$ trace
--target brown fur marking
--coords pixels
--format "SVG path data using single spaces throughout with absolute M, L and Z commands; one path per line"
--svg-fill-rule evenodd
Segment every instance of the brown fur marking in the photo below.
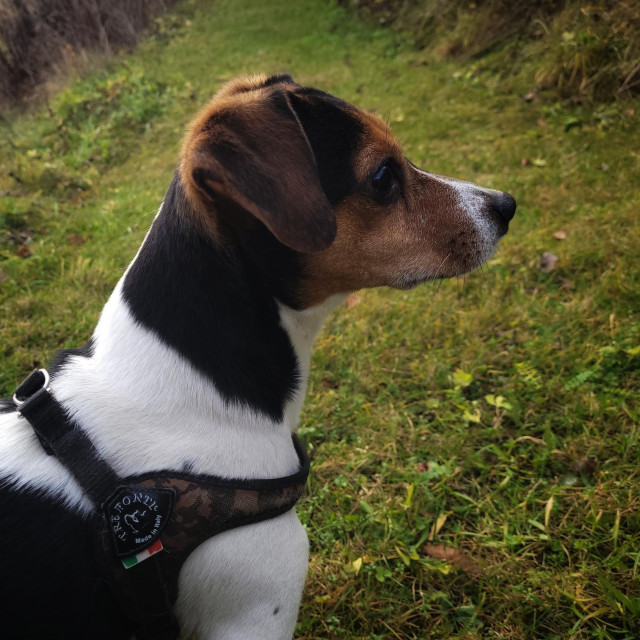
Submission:
M 422 281 L 464 273 L 478 266 L 490 253 L 488 237 L 496 231 L 482 232 L 483 225 L 490 227 L 491 192 L 417 170 L 407 159 L 384 121 L 354 106 L 354 112 L 366 133 L 350 161 L 356 179 L 349 193 L 332 211 L 320 188 L 312 150 L 287 97 L 288 92 L 302 89 L 287 75 L 268 77 L 261 75 L 235 80 L 225 85 L 190 125 L 182 150 L 179 172 L 199 224 L 215 237 L 220 228 L 219 198 L 230 200 L 266 224 L 280 241 L 301 253 L 302 278 L 296 287 L 303 306 L 315 306 L 334 294 L 375 286 L 410 287 Z M 373 177 L 386 159 L 391 160 L 400 184 L 399 196 L 381 202 L 373 196 Z

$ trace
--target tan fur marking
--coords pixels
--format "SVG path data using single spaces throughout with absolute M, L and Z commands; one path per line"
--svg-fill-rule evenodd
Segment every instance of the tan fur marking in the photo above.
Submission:
M 476 237 L 477 230 L 459 206 L 454 190 L 449 186 L 415 170 L 404 158 L 401 147 L 384 122 L 371 114 L 358 109 L 358 114 L 366 130 L 365 143 L 354 158 L 354 169 L 359 182 L 367 184 L 385 158 L 392 158 L 401 169 L 404 186 L 404 196 L 392 205 L 378 205 L 365 195 L 357 195 L 348 198 L 335 209 L 338 228 L 336 240 L 326 251 L 307 258 L 306 278 L 301 296 L 306 305 L 312 306 L 337 293 L 378 286 L 404 287 L 413 285 L 413 281 L 456 275 L 475 267 Z
M 244 104 L 255 102 L 259 99 L 254 92 L 265 94 L 269 91 L 262 86 L 267 79 L 265 73 L 251 76 L 238 78 L 224 84 L 210 101 L 201 109 L 193 120 L 188 124 L 179 159 L 178 171 L 183 188 L 193 208 L 190 222 L 206 232 L 219 243 L 222 241 L 220 223 L 216 213 L 203 198 L 192 178 L 193 173 L 200 148 L 207 143 L 207 125 L 216 115 Z
M 333 241 L 336 228 L 334 214 L 320 184 L 315 158 L 283 86 L 290 86 L 287 80 L 263 87 L 266 77 L 259 76 L 244 80 L 240 80 L 224 87 L 191 124 L 183 146 L 179 168 L 180 178 L 195 215 L 196 222 L 220 242 L 223 215 L 227 226 L 261 221 L 284 245 L 301 252 L 312 252 L 324 249 Z

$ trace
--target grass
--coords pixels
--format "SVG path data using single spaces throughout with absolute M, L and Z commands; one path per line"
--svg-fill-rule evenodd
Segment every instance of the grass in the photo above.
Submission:
M 430 50 L 435 57 L 459 60 L 482 59 L 481 65 L 488 64 L 508 84 L 512 76 L 518 76 L 518 83 L 528 82 L 529 87 L 547 94 L 578 100 L 604 103 L 638 94 L 640 86 L 640 11 L 636 3 L 628 0 L 507 0 L 484 0 L 480 2 L 460 0 L 338 0 L 341 4 L 353 7 L 366 19 L 375 21 L 405 32 L 419 48 Z M 487 54 L 495 50 L 499 52 L 495 65 L 491 66 L 492 56 Z
M 2 335 L 0 385 L 6 395 L 32 366 L 46 363 L 57 348 L 80 345 L 88 338 L 107 295 L 136 251 L 171 179 L 185 123 L 221 82 L 241 73 L 287 69 L 298 79 L 375 110 L 388 119 L 411 159 L 428 169 L 510 191 L 520 202 L 517 215 L 495 258 L 481 272 L 408 292 L 368 290 L 333 315 L 318 340 L 301 431 L 314 465 L 308 491 L 298 510 L 311 539 L 311 566 L 297 631 L 298 638 L 628 639 L 640 637 L 639 385 L 640 381 L 640 138 L 637 100 L 601 108 L 518 98 L 527 91 L 476 64 L 435 63 L 393 33 L 372 28 L 337 6 L 315 0 L 184 2 L 135 53 L 113 59 L 105 69 L 75 81 L 43 110 L 5 122 L 0 167 L 0 298 Z M 544 273 L 538 265 L 545 250 L 559 257 L 556 269 Z

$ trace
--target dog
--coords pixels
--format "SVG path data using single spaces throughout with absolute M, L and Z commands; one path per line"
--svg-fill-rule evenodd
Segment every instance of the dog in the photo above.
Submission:
M 59 352 L 49 370 L 50 380 L 42 384 L 115 475 L 121 478 L 166 469 L 230 479 L 269 479 L 295 474 L 302 462 L 292 439 L 303 403 L 313 341 L 327 315 L 353 291 L 367 287 L 411 288 L 427 281 L 461 275 L 483 264 L 493 253 L 517 208 L 511 195 L 423 171 L 407 160 L 385 122 L 368 112 L 314 88 L 303 87 L 286 74 L 241 78 L 224 85 L 188 128 L 173 181 L 141 247 L 103 309 L 93 336 L 84 348 Z M 48 455 L 29 421 L 11 401 L 3 401 L 0 424 L 2 622 L 4 635 L 11 638 L 118 639 L 137 633 L 105 586 L 94 557 L 92 518 L 96 507 L 76 478 L 55 455 Z M 293 508 L 274 517 L 226 531 L 199 544 L 181 566 L 173 611 L 182 633 L 204 639 L 272 640 L 292 638 L 307 570 L 308 540 Z M 142 510 L 130 513 L 129 525 L 143 514 Z

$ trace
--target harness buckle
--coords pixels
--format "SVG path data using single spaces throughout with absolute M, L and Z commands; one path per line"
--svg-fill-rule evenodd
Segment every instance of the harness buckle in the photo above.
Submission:
M 41 389 L 48 389 L 50 378 L 48 371 L 43 368 L 33 371 L 16 389 L 12 399 L 16 407 L 18 408 L 24 404 L 31 396 Z M 36 379 L 42 377 L 42 381 L 41 382 Z M 19 398 L 25 398 L 22 400 Z

